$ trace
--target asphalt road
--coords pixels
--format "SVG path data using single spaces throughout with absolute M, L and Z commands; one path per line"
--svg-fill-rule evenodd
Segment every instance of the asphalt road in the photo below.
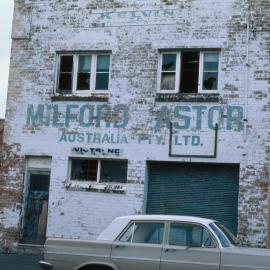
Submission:
M 41 270 L 41 269 L 38 265 L 38 261 L 42 259 L 42 255 L 35 255 L 15 254 L 0 254 L 0 270 Z

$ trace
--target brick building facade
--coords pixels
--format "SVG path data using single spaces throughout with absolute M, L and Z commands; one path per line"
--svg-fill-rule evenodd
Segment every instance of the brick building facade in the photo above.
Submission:
M 1 167 L 2 161 L 2 157 L 3 149 L 2 151 L 3 147 L 3 141 L 4 125 L 4 119 L 0 119 L 0 169 Z
M 3 248 L 18 243 L 42 244 L 45 236 L 87 239 L 93 239 L 114 217 L 127 214 L 152 213 L 195 215 L 217 219 L 224 223 L 248 245 L 267 246 L 269 215 L 269 97 L 270 13 L 268 0 L 150 0 L 146 1 L 120 0 L 105 1 L 87 0 L 54 1 L 50 0 L 16 0 L 13 24 L 11 62 L 6 117 L 4 165 L 1 177 L 0 222 L 0 237 Z
M 3 139 L 4 125 L 4 119 L 0 119 L 0 144 L 2 147 Z

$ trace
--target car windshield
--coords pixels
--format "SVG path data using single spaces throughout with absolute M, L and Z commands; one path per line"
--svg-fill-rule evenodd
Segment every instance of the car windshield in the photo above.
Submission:
M 220 223 L 218 222 L 213 222 L 215 223 L 211 223 L 210 226 L 213 230 L 219 239 L 221 243 L 222 247 L 228 247 L 237 246 L 239 243 L 237 239 L 232 233 L 230 230 Z

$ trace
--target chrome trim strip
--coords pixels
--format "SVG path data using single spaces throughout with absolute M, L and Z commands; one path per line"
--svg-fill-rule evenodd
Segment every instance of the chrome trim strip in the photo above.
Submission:
M 106 255 L 100 255 L 94 254 L 94 255 L 92 254 L 90 255 L 86 253 L 75 253 L 59 252 L 51 252 L 47 251 L 44 253 L 48 254 L 52 254 L 65 255 L 80 256 L 91 257 L 106 258 L 109 258 L 109 253 Z
M 264 267 L 257 266 L 259 267 L 255 266 L 240 265 L 234 264 L 235 265 L 229 264 L 221 264 L 222 269 L 223 268 L 234 269 L 235 267 L 239 269 L 250 269 L 263 270 L 267 270 L 269 269 L 267 266 L 267 268 L 263 266 Z
M 160 261 L 162 262 L 160 263 L 175 263 L 179 265 L 197 265 L 210 266 L 214 266 L 219 267 L 219 263 L 202 262 L 185 261 L 175 260 L 164 259 Z
M 44 261 L 39 261 L 39 266 L 43 269 L 47 269 L 45 270 L 49 269 L 53 269 L 53 265 L 51 263 Z

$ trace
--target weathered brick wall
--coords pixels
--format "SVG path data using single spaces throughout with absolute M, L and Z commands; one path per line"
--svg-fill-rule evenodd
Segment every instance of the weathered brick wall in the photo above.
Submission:
M 247 244 L 262 246 L 266 245 L 268 209 L 267 191 L 269 184 L 269 131 L 269 103 L 268 99 L 269 83 L 269 38 L 268 1 L 210 0 L 93 1 L 15 0 L 15 7 L 12 50 L 6 120 L 7 124 L 4 139 L 6 149 L 5 154 L 5 168 L 1 182 L 2 196 L 0 202 L 0 234 L 2 241 L 19 238 L 23 187 L 24 155 L 52 156 L 52 162 L 48 226 L 46 235 L 92 239 L 116 216 L 144 212 L 146 202 L 145 198 L 146 160 L 230 163 L 240 163 L 239 226 L 239 235 Z M 69 100 L 55 101 L 51 99 L 54 90 L 56 59 L 56 51 L 112 50 L 112 65 L 108 105 L 112 108 L 119 103 L 129 106 L 129 125 L 118 132 L 128 135 L 129 144 L 118 145 L 123 149 L 123 157 L 129 160 L 128 169 L 128 182 L 125 194 L 109 194 L 70 190 L 66 187 L 68 160 L 72 146 L 84 146 L 83 143 L 60 142 L 59 137 L 65 131 L 81 133 L 86 131 L 73 120 L 69 128 L 57 128 L 50 125 L 29 126 L 26 122 L 27 104 L 46 104 L 45 109 L 53 105 L 59 105 L 59 119 L 63 122 L 65 106 L 72 104 L 83 105 L 90 100 Z M 177 120 L 172 112 L 178 104 L 190 106 L 206 106 L 207 110 L 214 106 L 240 106 L 244 111 L 243 130 L 238 131 L 235 125 L 229 130 L 226 125 L 228 116 L 224 115 L 223 123 L 219 132 L 218 151 L 216 160 L 176 158 L 168 157 L 168 129 L 164 125 L 156 129 L 155 124 L 162 107 L 166 106 L 173 122 Z M 211 100 L 195 96 L 176 97 L 176 102 L 167 96 L 157 99 L 156 88 L 158 49 L 198 48 L 203 49 L 219 48 L 221 52 L 220 93 Z M 248 41 L 247 36 L 247 21 L 249 10 L 254 24 Z M 116 132 L 103 126 L 99 128 L 92 127 L 92 132 Z M 149 143 L 149 138 L 156 135 L 163 137 L 163 142 Z M 207 111 L 202 116 L 203 128 L 207 125 Z M 174 10 L 172 15 L 164 14 L 164 8 L 169 8 Z M 196 120 L 196 110 L 191 110 L 191 118 Z M 104 102 L 89 102 L 95 106 Z M 139 144 L 137 138 L 145 138 Z M 201 134 L 206 134 L 202 128 Z
M 1 147 L 3 143 L 3 139 L 4 125 L 4 119 L 0 119 L 0 145 Z

